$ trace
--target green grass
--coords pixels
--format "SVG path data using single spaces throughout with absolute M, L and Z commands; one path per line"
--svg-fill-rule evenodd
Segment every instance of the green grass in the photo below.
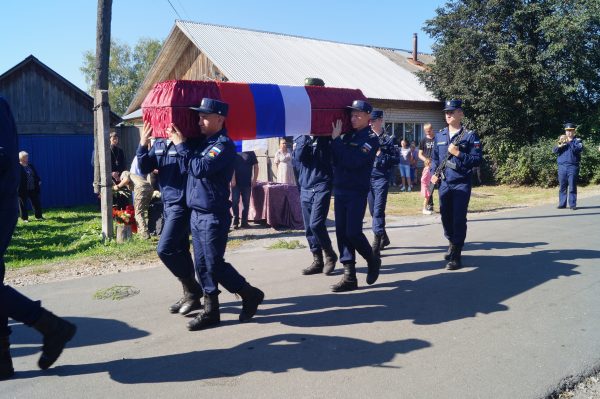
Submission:
M 101 223 L 100 212 L 93 207 L 79 207 L 66 209 L 51 209 L 44 212 L 45 221 L 38 221 L 34 219 L 27 223 L 19 221 L 5 257 L 5 261 L 8 268 L 16 268 L 91 257 L 100 260 L 118 260 L 139 258 L 155 253 L 156 241 L 150 240 L 134 239 L 124 244 L 117 244 L 113 241 L 103 243 L 101 232 Z
M 518 207 L 531 206 L 558 202 L 558 188 L 552 188 L 548 189 L 536 187 L 516 187 L 501 185 L 499 186 L 482 186 L 473 188 L 471 198 L 469 205 L 469 212 L 480 212 L 493 211 Z M 423 198 L 419 192 L 399 192 L 397 188 L 393 187 L 389 192 L 386 210 L 386 215 L 395 216 L 408 216 L 421 214 L 423 203 Z M 600 186 L 596 185 L 591 185 L 584 187 L 578 187 L 578 196 L 595 195 L 600 194 Z M 434 202 L 436 211 L 439 211 L 439 204 L 438 193 L 434 192 Z
M 119 300 L 136 295 L 141 291 L 132 286 L 124 286 L 116 285 L 109 288 L 99 290 L 93 295 L 93 299 L 102 300 L 106 299 L 115 300 Z
M 274 243 L 268 246 L 267 249 L 296 249 L 305 248 L 306 246 L 302 244 L 301 244 L 299 240 L 289 240 L 279 239 Z

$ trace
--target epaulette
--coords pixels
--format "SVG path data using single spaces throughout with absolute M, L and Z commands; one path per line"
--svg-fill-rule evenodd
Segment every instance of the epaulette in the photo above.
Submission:
M 218 139 L 218 142 L 224 143 L 230 141 L 230 138 L 229 137 L 225 135 L 221 135 Z
M 377 133 L 372 132 L 369 134 L 369 138 L 377 138 L 379 137 L 375 134 Z

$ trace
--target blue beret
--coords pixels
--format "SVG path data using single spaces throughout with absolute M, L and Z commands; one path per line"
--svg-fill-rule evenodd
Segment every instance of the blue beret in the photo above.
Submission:
M 368 113 L 369 115 L 372 111 L 372 106 L 368 103 L 366 101 L 358 100 L 354 100 L 351 106 L 347 106 L 348 109 L 353 110 L 364 112 Z
M 449 99 L 451 100 L 446 100 L 445 105 L 444 111 L 453 111 L 457 109 L 462 109 L 462 101 L 458 99 Z
M 190 107 L 190 109 L 194 110 L 200 113 L 208 114 L 212 114 L 212 113 L 224 116 L 227 116 L 228 112 L 228 104 L 224 102 L 217 100 L 209 98 L 203 98 L 199 107 Z

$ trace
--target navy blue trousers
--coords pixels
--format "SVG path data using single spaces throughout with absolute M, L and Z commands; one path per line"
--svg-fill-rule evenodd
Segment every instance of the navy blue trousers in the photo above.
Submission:
M 163 213 L 164 217 L 163 228 L 157 247 L 157 253 L 160 259 L 173 274 L 179 278 L 188 278 L 194 275 L 194 265 L 190 251 L 190 244 L 189 240 L 191 211 L 183 205 L 176 204 L 174 205 L 165 205 Z
M 568 199 L 569 207 L 575 207 L 577 200 L 577 181 L 579 170 L 578 166 L 559 165 L 558 168 L 559 192 L 559 207 L 567 207 L 567 192 L 568 194 Z
M 367 239 L 362 230 L 362 225 L 367 203 L 367 192 L 353 192 L 349 193 L 335 194 L 334 201 L 336 228 L 336 234 L 340 256 L 340 263 L 356 263 L 355 254 L 356 250 L 364 259 L 370 259 L 372 256 L 372 249 Z
M 311 190 L 303 190 L 301 192 L 301 203 L 303 220 L 305 228 L 305 233 L 311 252 L 315 253 L 320 251 L 324 248 L 331 248 L 331 241 L 326 226 L 326 221 L 331 199 L 331 191 L 327 190 L 314 192 Z
M 191 218 L 191 228 L 194 251 L 194 258 L 200 282 L 206 294 L 211 295 L 219 293 L 218 284 L 220 284 L 230 292 L 235 293 L 239 292 L 246 284 L 246 280 L 236 270 L 231 264 L 225 262 L 224 257 L 229 230 L 231 222 L 231 216 L 228 211 L 222 214 L 202 213 L 192 209 Z
M 389 182 L 387 178 L 383 177 L 381 178 L 371 179 L 371 187 L 368 196 L 368 202 L 370 213 L 372 217 L 372 230 L 374 234 L 380 236 L 385 233 L 385 210 L 387 201 Z
M 453 245 L 463 246 L 466 237 L 467 227 L 467 212 L 471 191 L 471 183 L 453 183 L 449 184 L 443 180 L 439 188 L 440 213 L 445 236 Z
M 10 286 L 4 285 L 5 269 L 4 257 L 16 225 L 18 216 L 18 199 L 15 197 L 8 200 L 4 200 L 0 201 L 0 293 L 0 336 L 8 336 L 11 331 L 8 325 L 8 317 L 31 326 L 41 317 L 41 306 L 40 301 L 34 301 L 24 296 Z

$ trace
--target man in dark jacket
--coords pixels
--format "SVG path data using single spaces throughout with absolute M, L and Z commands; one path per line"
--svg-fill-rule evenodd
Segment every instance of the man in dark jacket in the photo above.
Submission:
M 199 125 L 206 140 L 190 154 L 188 165 L 188 177 L 186 193 L 186 202 L 191 211 L 191 229 L 196 267 L 204 293 L 204 308 L 199 315 L 188 323 L 188 330 L 200 330 L 220 324 L 220 314 L 218 296 L 220 292 L 218 288 L 219 284 L 232 293 L 238 294 L 242 299 L 242 310 L 239 316 L 240 322 L 247 322 L 253 317 L 264 298 L 264 292 L 250 285 L 237 271 L 233 266 L 224 260 L 224 256 L 231 220 L 230 183 L 234 172 L 235 144 L 228 136 L 224 124 L 228 111 L 228 104 L 214 99 L 204 98 L 199 107 L 191 108 L 199 113 Z M 175 126 L 171 125 L 168 131 L 175 146 L 187 147 L 186 139 Z
M 18 146 L 16 125 L 9 106 L 5 99 L 0 96 L 0 269 L 0 380 L 7 379 L 15 375 L 9 348 L 9 336 L 12 330 L 7 326 L 9 317 L 36 329 L 43 335 L 43 343 L 42 354 L 38 362 L 40 369 L 47 369 L 57 360 L 66 344 L 74 335 L 76 331 L 76 326 L 41 307 L 40 301 L 34 301 L 26 297 L 11 287 L 4 284 L 5 269 L 4 256 L 15 228 L 18 216 L 18 209 L 17 190 L 19 182 L 20 167 L 18 161 L 17 151 Z
M 44 220 L 42 212 L 40 197 L 40 192 L 41 180 L 33 164 L 29 163 L 29 154 L 22 150 L 19 154 L 20 169 L 19 200 L 20 211 L 21 217 L 24 222 L 28 222 L 28 218 L 27 201 L 29 200 L 33 208 L 36 219 L 40 220 Z
M 565 124 L 565 134 L 560 136 L 558 145 L 553 148 L 553 152 L 558 155 L 558 168 L 559 190 L 559 203 L 558 208 L 561 209 L 567 207 L 567 188 L 568 190 L 568 202 L 571 209 L 576 211 L 577 191 L 577 180 L 579 172 L 579 167 L 581 155 L 583 148 L 583 144 L 581 140 L 575 137 L 575 126 L 572 122 Z
M 332 292 L 341 292 L 354 290 L 358 288 L 355 267 L 356 261 L 355 254 L 356 250 L 366 260 L 368 265 L 367 284 L 372 285 L 378 279 L 381 262 L 380 258 L 373 253 L 372 248 L 362 230 L 362 225 L 367 203 L 367 198 L 371 183 L 371 174 L 376 155 L 379 149 L 379 140 L 376 135 L 372 133 L 369 123 L 372 110 L 371 105 L 364 101 L 356 100 L 348 107 L 351 113 L 352 131 L 341 134 L 342 123 L 339 119 L 334 126 L 332 134 L 334 204 L 336 229 L 340 260 L 344 267 L 344 275 L 340 282 L 332 287 Z

